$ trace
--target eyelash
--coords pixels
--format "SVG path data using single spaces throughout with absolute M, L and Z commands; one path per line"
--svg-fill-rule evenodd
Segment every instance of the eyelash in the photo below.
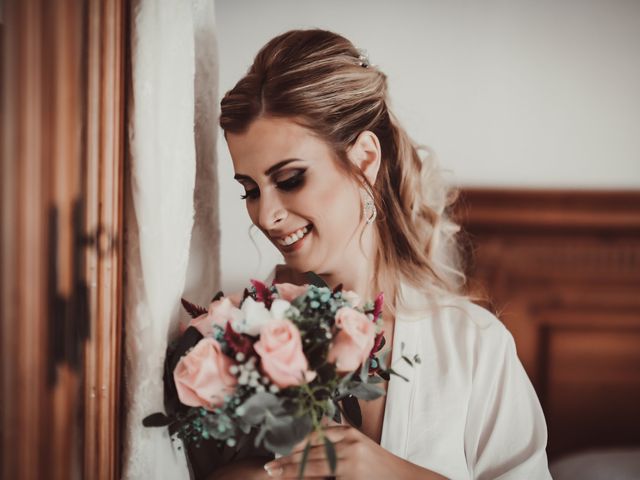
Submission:
M 299 173 L 294 175 L 287 179 L 277 184 L 277 188 L 286 191 L 291 191 L 296 189 L 301 186 L 304 180 L 304 170 Z M 241 199 L 253 199 L 257 198 L 257 189 L 247 190 L 245 194 L 240 196 Z

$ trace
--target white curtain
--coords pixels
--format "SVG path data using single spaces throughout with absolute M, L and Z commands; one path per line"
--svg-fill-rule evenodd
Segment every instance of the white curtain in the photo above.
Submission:
M 207 304 L 219 284 L 219 241 L 215 144 L 217 125 L 217 48 L 215 38 L 213 0 L 174 1 L 170 0 L 135 0 L 132 5 L 131 28 L 132 95 L 129 111 L 129 158 L 125 180 L 125 241 L 126 255 L 125 306 L 125 416 L 123 479 L 171 478 L 176 480 L 189 478 L 184 453 L 169 438 L 166 428 L 144 428 L 141 422 L 146 415 L 163 410 L 163 387 L 162 378 L 164 355 L 168 341 L 176 334 L 179 321 L 185 318 L 180 306 L 180 297 L 184 296 L 193 302 Z

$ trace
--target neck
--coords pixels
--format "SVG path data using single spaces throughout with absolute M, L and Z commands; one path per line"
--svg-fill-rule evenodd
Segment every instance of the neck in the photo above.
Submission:
M 329 272 L 319 272 L 318 274 L 331 289 L 342 283 L 344 290 L 350 290 L 355 292 L 364 300 L 374 300 L 382 286 L 380 280 L 374 277 L 375 256 L 378 244 L 378 238 L 375 228 L 370 225 L 366 225 L 360 246 L 360 233 L 357 232 L 341 259 L 339 267 Z M 391 302 L 395 292 L 385 292 L 385 303 Z

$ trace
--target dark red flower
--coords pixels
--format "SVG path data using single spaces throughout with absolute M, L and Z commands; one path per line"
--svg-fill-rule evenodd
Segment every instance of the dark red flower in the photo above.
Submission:
M 237 332 L 232 328 L 229 321 L 226 325 L 223 337 L 226 343 L 233 352 L 234 357 L 236 353 L 243 353 L 246 359 L 253 351 L 253 343 L 249 336 Z
M 375 300 L 373 316 L 375 321 L 376 320 L 377 320 L 379 316 L 380 316 L 382 312 L 384 296 L 383 292 L 380 292 L 376 298 Z
M 266 308 L 270 308 L 273 298 L 272 292 L 270 290 L 264 283 L 259 280 L 251 279 L 250 282 L 254 287 L 256 291 L 256 296 L 255 300 L 258 302 L 262 302 L 265 304 Z

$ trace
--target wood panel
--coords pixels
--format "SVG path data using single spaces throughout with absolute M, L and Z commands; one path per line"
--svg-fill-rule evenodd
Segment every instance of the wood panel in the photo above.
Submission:
M 1 417 L 2 455 L 0 470 L 3 478 L 32 479 L 118 478 L 119 474 L 119 424 L 122 256 L 121 235 L 123 138 L 124 126 L 124 42 L 126 34 L 124 1 L 39 0 L 5 1 L 2 58 L 2 158 L 0 179 L 2 198 L 1 300 L 2 326 L 0 330 L 2 399 Z
M 634 408 L 640 398 L 640 280 L 640 192 L 622 191 L 535 191 L 466 189 L 455 213 L 467 232 L 466 247 L 471 292 L 485 296 L 487 302 L 514 335 L 521 360 L 535 387 L 545 411 L 549 432 L 548 454 L 552 458 L 589 447 L 640 445 L 640 413 Z

